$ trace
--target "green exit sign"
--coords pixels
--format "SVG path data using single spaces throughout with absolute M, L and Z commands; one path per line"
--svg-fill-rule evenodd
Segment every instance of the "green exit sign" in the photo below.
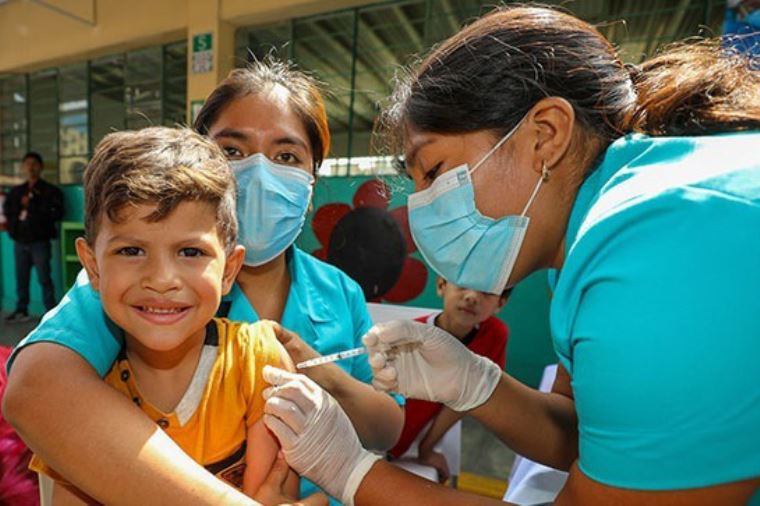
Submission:
M 212 48 L 212 33 L 207 33 L 197 34 L 193 36 L 193 52 L 197 52 L 210 51 Z
M 213 68 L 213 54 L 212 47 L 213 41 L 212 34 L 211 32 L 194 35 L 192 39 L 192 72 L 196 74 L 212 72 Z

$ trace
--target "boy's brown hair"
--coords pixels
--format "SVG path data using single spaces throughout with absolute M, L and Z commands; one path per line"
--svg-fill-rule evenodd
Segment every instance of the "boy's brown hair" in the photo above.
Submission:
M 209 203 L 215 208 L 218 234 L 228 253 L 235 247 L 237 235 L 237 222 L 235 212 L 235 181 L 223 152 L 215 143 L 186 128 L 150 127 L 141 130 L 110 133 L 98 144 L 84 174 L 85 214 L 85 237 L 90 246 L 94 246 L 100 221 L 104 216 L 117 224 L 120 220 L 120 214 L 127 206 L 156 205 L 156 210 L 146 218 L 152 223 L 166 218 L 181 202 L 194 201 Z

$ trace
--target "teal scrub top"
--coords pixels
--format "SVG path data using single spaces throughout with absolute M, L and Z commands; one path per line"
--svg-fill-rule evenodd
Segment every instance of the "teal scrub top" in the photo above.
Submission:
M 287 251 L 288 266 L 291 277 L 291 285 L 281 321 L 284 327 L 295 332 L 307 343 L 322 355 L 362 346 L 361 339 L 373 324 L 360 285 L 338 269 L 294 247 Z M 107 317 L 102 309 L 99 295 L 90 286 L 86 273 L 81 271 L 76 282 L 56 308 L 50 311 L 36 328 L 17 346 L 8 362 L 9 369 L 18 350 L 32 343 L 51 342 L 67 347 L 78 353 L 103 376 L 109 371 L 122 346 L 121 331 Z M 258 321 L 259 317 L 236 283 L 229 295 L 224 298 L 220 311 L 233 320 L 252 322 Z M 372 375 L 366 354 L 335 363 L 356 379 L 367 383 L 371 383 Z M 320 489 L 307 480 L 301 479 L 301 494 L 310 494 Z M 395 397 L 398 403 L 403 405 L 403 398 Z
M 632 134 L 613 143 L 579 190 L 568 224 L 565 261 L 556 281 L 550 314 L 552 337 L 561 363 L 571 375 L 578 417 L 580 440 L 579 468 L 591 478 L 608 485 L 641 490 L 674 490 L 708 486 L 760 476 L 760 238 L 760 132 L 748 132 L 698 137 L 650 137 Z

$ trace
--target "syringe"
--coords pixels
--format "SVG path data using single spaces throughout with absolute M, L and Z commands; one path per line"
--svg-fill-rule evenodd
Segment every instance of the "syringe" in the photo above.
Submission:
M 368 353 L 367 347 L 359 347 L 319 357 L 301 362 L 295 365 L 297 369 L 302 369 L 309 368 Z M 390 359 L 400 354 L 398 353 L 412 351 L 421 345 L 417 342 L 398 345 L 384 352 Z
M 296 364 L 296 369 L 303 369 L 325 364 L 367 353 L 366 347 L 360 347 L 352 349 L 308 360 Z

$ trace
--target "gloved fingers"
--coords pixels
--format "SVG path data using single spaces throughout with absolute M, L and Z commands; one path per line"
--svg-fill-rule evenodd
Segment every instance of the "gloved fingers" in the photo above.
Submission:
M 386 364 L 388 360 L 385 354 L 377 352 L 379 353 L 374 353 L 370 355 L 369 360 L 370 367 L 374 370 L 379 370 L 383 368 Z
M 377 324 L 368 331 L 363 338 L 363 342 L 370 351 L 385 351 L 395 346 L 419 341 L 421 333 L 427 326 L 425 324 L 408 320 L 395 320 L 393 321 Z
M 275 435 L 279 441 L 283 449 L 289 449 L 294 447 L 298 441 L 298 435 L 286 424 L 276 416 L 269 414 L 263 414 L 263 420 L 265 424 Z
M 314 393 L 308 389 L 304 383 L 296 380 L 294 380 L 279 386 L 269 387 L 262 392 L 264 399 L 268 400 L 275 396 L 293 402 L 301 411 L 305 416 L 317 409 L 320 397 L 314 395 Z
M 396 369 L 392 367 L 385 367 L 378 370 L 373 370 L 373 377 L 372 384 L 377 390 L 386 391 L 398 391 L 398 377 Z
M 295 379 L 298 375 L 294 373 L 268 365 L 264 366 L 262 373 L 264 380 L 274 386 L 278 386 Z
M 387 365 L 380 370 L 373 371 L 374 375 L 374 379 L 384 382 L 397 382 L 398 378 L 398 371 L 393 365 Z
M 267 400 L 264 406 L 264 413 L 275 416 L 286 424 L 296 433 L 301 433 L 306 425 L 307 415 L 299 408 L 297 404 L 287 399 L 282 398 L 278 396 L 274 396 Z
M 316 395 L 322 390 L 313 380 L 302 374 L 294 373 L 268 365 L 266 365 L 262 372 L 264 380 L 274 386 L 280 386 L 291 381 L 297 382 L 303 385 L 304 390 Z

